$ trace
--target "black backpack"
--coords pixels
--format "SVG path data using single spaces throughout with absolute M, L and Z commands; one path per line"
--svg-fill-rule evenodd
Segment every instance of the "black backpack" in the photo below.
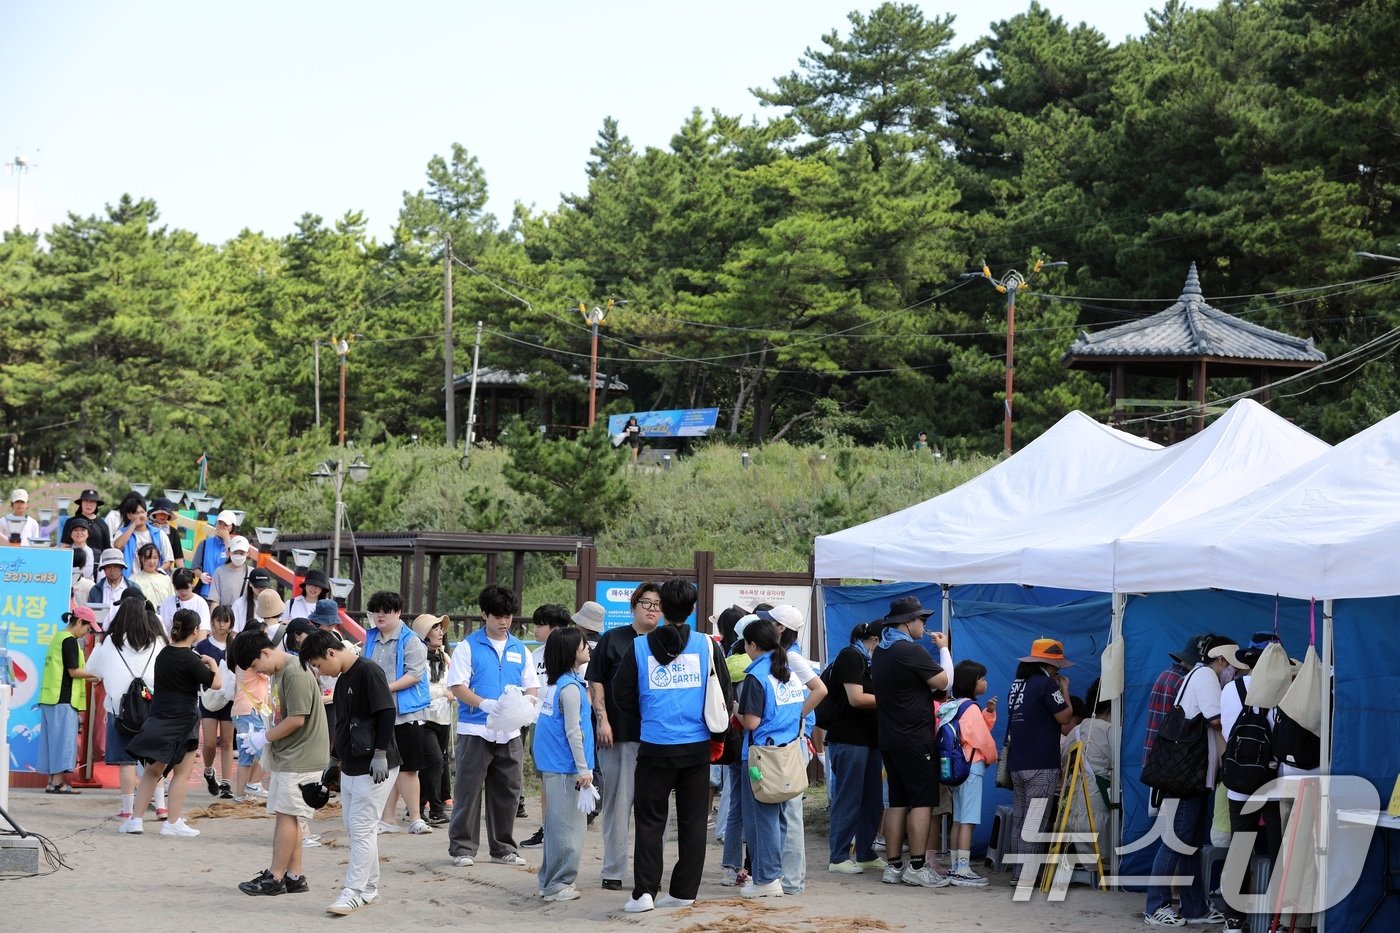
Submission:
M 1279 709 L 1276 713 L 1274 728 L 1274 753 L 1279 762 L 1304 770 L 1313 770 L 1319 767 L 1321 762 L 1321 743 L 1319 735 L 1312 732 L 1287 715 L 1283 710 Z
M 1242 706 L 1226 744 L 1221 778 L 1227 789 L 1239 793 L 1252 794 L 1277 776 L 1278 764 L 1274 756 L 1273 730 L 1266 711 L 1262 708 L 1245 705 L 1246 688 L 1242 678 L 1234 681 Z
M 119 732 L 129 737 L 134 736 L 139 732 L 149 713 L 153 695 L 144 678 L 155 653 L 149 657 L 142 675 L 135 675 L 119 651 L 118 655 L 132 677 L 130 684 L 120 699 L 115 725 Z

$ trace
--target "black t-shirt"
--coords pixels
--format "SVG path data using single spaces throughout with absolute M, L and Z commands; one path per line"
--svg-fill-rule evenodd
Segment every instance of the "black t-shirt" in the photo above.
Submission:
M 212 684 L 214 673 L 200 660 L 200 656 L 188 647 L 166 646 L 157 654 L 153 669 L 151 687 L 154 695 L 151 710 L 152 714 L 164 711 L 187 711 L 193 706 L 200 690 Z
M 71 704 L 73 684 L 73 679 L 68 671 L 79 667 L 79 644 L 77 638 L 65 638 L 61 644 L 62 662 L 62 678 L 57 704 Z
M 1016 679 L 1008 691 L 1007 709 L 1008 715 L 1008 736 L 1011 740 L 1008 768 L 1015 771 L 1055 769 L 1059 766 L 1061 728 L 1054 716 L 1068 706 L 1057 681 L 1043 674 L 1037 674 L 1027 679 Z
M 343 774 L 352 776 L 369 774 L 372 756 L 355 756 L 350 753 L 350 734 L 352 722 L 370 720 L 375 722 L 375 748 L 386 748 L 389 768 L 399 767 L 402 761 L 392 735 L 396 706 L 385 675 L 379 665 L 360 657 L 337 679 L 333 695 L 336 710 L 335 733 L 332 739 L 332 749 Z
M 943 670 L 925 648 L 913 642 L 900 640 L 887 647 L 878 647 L 873 654 L 871 669 L 872 691 L 877 698 L 878 743 L 880 747 L 918 747 L 932 745 L 935 740 L 932 692 L 926 681 Z
M 632 653 L 638 633 L 632 624 L 604 632 L 592 654 L 584 676 L 588 682 L 602 684 L 607 715 L 613 734 L 614 742 L 639 742 L 641 735 L 640 716 L 627 716 L 616 705 L 613 690 L 613 680 L 623 659 Z
M 833 696 L 833 714 L 827 732 L 827 742 L 872 747 L 878 744 L 878 719 L 874 709 L 857 709 L 850 706 L 845 684 L 859 684 L 868 693 L 872 692 L 870 664 L 860 650 L 852 645 L 841 651 L 832 663 L 829 678 L 830 692 Z

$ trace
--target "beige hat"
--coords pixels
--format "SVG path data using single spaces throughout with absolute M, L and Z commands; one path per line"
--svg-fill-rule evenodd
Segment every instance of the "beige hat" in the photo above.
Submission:
M 605 617 L 605 610 L 602 605 L 594 601 L 586 601 L 577 612 L 572 615 L 572 621 L 580 628 L 599 635 L 603 630 Z
M 263 619 L 280 618 L 285 610 L 285 603 L 275 589 L 267 588 L 258 594 L 255 607 L 256 618 Z
M 435 616 L 429 613 L 425 613 L 417 616 L 412 623 L 411 628 L 417 636 L 425 641 L 427 636 L 433 627 L 441 624 L 445 635 L 450 622 L 449 615 Z
M 10 493 L 9 502 L 29 502 L 29 495 L 26 489 L 20 488 L 16 488 Z
M 1238 657 L 1240 649 L 1237 644 L 1230 643 L 1216 646 L 1208 651 L 1208 658 L 1225 658 L 1229 664 L 1239 670 L 1250 670 L 1249 666 L 1243 663 Z

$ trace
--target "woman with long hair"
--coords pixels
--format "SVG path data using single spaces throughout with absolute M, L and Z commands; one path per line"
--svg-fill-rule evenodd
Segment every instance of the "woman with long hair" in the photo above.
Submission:
M 154 696 L 150 711 L 138 734 L 127 743 L 127 752 L 145 765 L 138 787 L 133 816 L 121 824 L 120 832 L 135 834 L 143 832 L 142 816 L 156 789 L 166 775 L 173 776 L 169 793 L 169 819 L 161 829 L 161 835 L 188 837 L 199 836 L 199 831 L 187 825 L 181 815 L 189 777 L 199 739 L 198 697 L 200 689 L 221 687 L 217 665 L 211 658 L 196 654 L 192 649 L 199 636 L 199 617 L 194 611 L 182 609 L 176 612 L 172 622 L 169 644 L 159 652 L 154 665 Z
M 87 669 L 102 681 L 105 691 L 104 707 L 107 714 L 104 762 L 118 767 L 121 798 L 119 818 L 125 821 L 132 818 L 134 797 L 137 785 L 136 760 L 127 750 L 128 737 L 116 727 L 121 702 L 134 678 L 140 676 L 149 688 L 152 684 L 154 659 L 165 644 L 163 628 L 143 598 L 125 599 L 120 603 L 103 639 L 88 660 Z M 157 801 L 162 808 L 164 801 Z
M 163 557 L 160 547 L 155 544 L 147 543 L 139 546 L 137 550 L 135 568 L 130 575 L 130 580 L 137 583 L 143 593 L 153 606 L 159 607 L 175 593 L 172 580 L 161 568 Z

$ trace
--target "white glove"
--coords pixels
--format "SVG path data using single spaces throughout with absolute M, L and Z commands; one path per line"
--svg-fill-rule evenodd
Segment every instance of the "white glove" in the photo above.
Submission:
M 240 738 L 240 742 L 244 750 L 249 754 L 255 757 L 260 756 L 268 743 L 265 731 L 251 731 L 243 734 Z
M 489 716 L 497 710 L 499 703 L 497 699 L 482 699 L 477 708 Z
M 578 794 L 577 806 L 580 811 L 586 814 L 594 812 L 597 808 L 600 797 L 598 789 L 593 785 L 580 788 Z

